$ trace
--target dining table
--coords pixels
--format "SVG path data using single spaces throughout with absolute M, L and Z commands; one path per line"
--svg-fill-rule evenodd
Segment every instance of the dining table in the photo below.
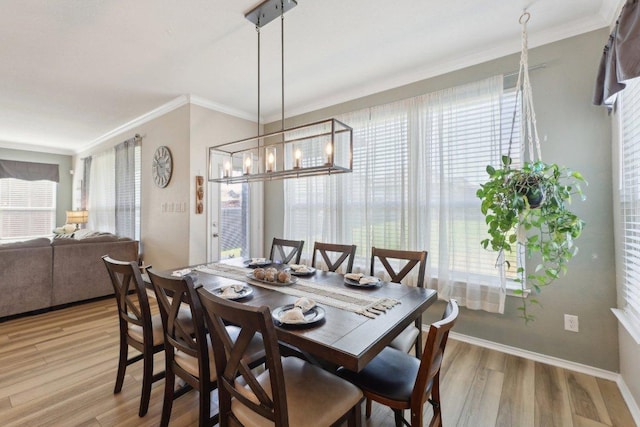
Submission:
M 360 371 L 403 330 L 421 316 L 423 312 L 437 300 L 437 294 L 435 290 L 382 281 L 364 286 L 359 286 L 338 273 L 313 269 L 311 274 L 292 276 L 291 283 L 284 284 L 257 280 L 253 274 L 255 266 L 249 266 L 250 260 L 239 258 L 232 258 L 223 261 L 166 272 L 174 275 L 191 274 L 196 286 L 214 295 L 221 296 L 223 290 L 230 286 L 243 290 L 235 301 L 254 306 L 268 306 L 272 312 L 292 307 L 294 303 L 303 297 L 316 303 L 316 312 L 318 320 L 303 324 L 289 324 L 274 320 L 279 341 L 301 352 L 311 360 L 330 368 L 342 366 L 354 371 Z M 278 270 L 292 271 L 287 264 L 275 264 Z

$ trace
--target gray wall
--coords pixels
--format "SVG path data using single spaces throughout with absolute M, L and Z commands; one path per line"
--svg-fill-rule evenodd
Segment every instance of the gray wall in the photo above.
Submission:
M 59 164 L 59 171 L 60 181 L 57 188 L 56 209 L 56 226 L 64 225 L 66 221 L 66 211 L 72 209 L 72 176 L 70 172 L 73 169 L 72 164 L 72 156 L 68 155 L 54 154 L 30 151 L 0 148 L 0 159 L 41 163 Z
M 508 296 L 504 316 L 464 309 L 454 331 L 467 335 L 612 371 L 619 371 L 617 323 L 609 309 L 616 306 L 612 205 L 611 126 L 605 109 L 590 105 L 595 77 L 603 45 L 607 42 L 608 30 L 600 30 L 533 49 L 529 52 L 529 65 L 545 63 L 547 68 L 533 71 L 531 76 L 538 129 L 543 137 L 542 154 L 545 161 L 565 165 L 583 173 L 589 182 L 586 202 L 574 202 L 574 209 L 586 222 L 586 228 L 578 243 L 581 252 L 570 264 L 568 274 L 544 290 L 539 297 L 542 307 L 534 307 L 533 313 L 538 319 L 526 326 L 518 316 L 519 299 Z M 519 54 L 506 57 L 426 80 L 289 119 L 285 126 L 292 126 L 346 112 L 410 97 L 482 79 L 495 74 L 508 73 L 518 68 Z M 275 202 L 265 206 L 265 242 L 283 234 L 282 182 L 272 182 L 265 185 L 265 199 Z M 580 333 L 563 331 L 563 313 L 579 315 Z M 431 322 L 440 316 L 442 303 L 428 310 L 426 321 Z M 279 122 L 264 127 L 266 132 L 278 128 Z

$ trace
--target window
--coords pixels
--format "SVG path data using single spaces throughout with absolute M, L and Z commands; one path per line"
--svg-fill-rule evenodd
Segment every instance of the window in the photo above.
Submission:
M 83 182 L 84 194 L 79 199 L 84 200 L 89 211 L 89 219 L 88 228 L 113 233 L 121 236 L 139 240 L 141 227 L 140 218 L 141 211 L 140 198 L 141 174 L 141 146 L 137 138 L 133 138 L 116 146 L 93 155 L 85 160 L 83 166 Z
M 0 182 L 0 240 L 20 240 L 49 235 L 55 227 L 56 217 L 56 197 L 57 183 L 45 180 L 29 181 L 12 178 L 2 178 Z
M 484 250 L 479 243 L 486 235 L 485 219 L 480 210 L 480 202 L 475 193 L 487 176 L 485 167 L 489 164 L 499 167 L 501 156 L 507 153 L 515 100 L 515 90 L 503 91 L 503 77 L 497 76 L 487 80 L 349 114 L 337 118 L 354 128 L 353 173 L 335 176 L 314 177 L 285 181 L 285 237 L 309 242 L 305 256 L 309 257 L 314 240 L 358 245 L 354 270 L 368 272 L 371 247 L 429 251 L 427 272 L 431 287 L 437 288 L 445 298 L 454 297 L 466 307 L 496 312 L 504 310 L 504 292 L 494 292 L 503 288 L 496 265 L 496 253 Z M 516 168 L 520 163 L 520 131 L 516 128 L 511 154 Z M 515 277 L 516 262 L 514 254 L 507 277 Z
M 631 331 L 640 331 L 640 123 L 638 119 L 640 115 L 640 78 L 628 82 L 626 89 L 619 94 L 620 120 L 619 164 L 619 208 L 621 228 L 619 247 L 621 249 L 619 258 L 622 264 L 622 281 L 620 285 L 624 302 L 624 321 Z M 635 338 L 640 341 L 640 334 Z

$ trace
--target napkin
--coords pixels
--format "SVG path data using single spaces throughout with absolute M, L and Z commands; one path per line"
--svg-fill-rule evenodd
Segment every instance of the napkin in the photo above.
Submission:
M 364 276 L 362 273 L 348 273 L 343 276 L 347 279 L 358 281 Z
M 299 273 L 307 273 L 311 271 L 306 265 L 292 264 L 291 263 L 290 267 L 294 272 Z
M 379 282 L 379 278 L 375 277 L 366 276 L 359 279 L 359 284 L 366 284 L 375 283 Z
M 266 258 L 252 258 L 251 260 L 251 264 L 257 264 L 264 263 L 266 262 Z
M 280 321 L 284 323 L 305 323 L 305 318 L 301 307 L 295 307 L 291 309 L 286 311 L 285 311 L 280 314 Z
M 294 302 L 294 307 L 297 307 L 302 309 L 303 313 L 308 311 L 312 309 L 316 305 L 315 301 L 305 297 L 301 297 Z
M 190 273 L 191 273 L 192 270 L 189 268 L 183 268 L 185 269 L 177 270 L 172 272 L 172 276 L 177 277 L 182 277 Z
M 236 284 L 232 285 L 221 287 L 222 291 L 219 296 L 226 299 L 230 299 L 237 298 L 242 295 L 240 293 L 244 288 L 244 286 L 239 284 Z

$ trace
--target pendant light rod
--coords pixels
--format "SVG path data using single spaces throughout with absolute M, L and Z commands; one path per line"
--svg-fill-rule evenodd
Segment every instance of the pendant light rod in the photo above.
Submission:
M 261 91 L 261 59 L 260 61 L 261 56 L 261 52 L 260 39 L 261 41 L 260 32 L 260 27 L 256 25 L 257 37 L 257 48 L 258 46 L 257 53 L 257 134 L 260 135 L 260 112 L 261 114 L 260 107 L 261 101 L 260 97 Z
M 281 0 L 281 130 L 285 130 L 284 123 L 285 125 L 284 108 L 285 100 L 284 89 L 284 0 Z

